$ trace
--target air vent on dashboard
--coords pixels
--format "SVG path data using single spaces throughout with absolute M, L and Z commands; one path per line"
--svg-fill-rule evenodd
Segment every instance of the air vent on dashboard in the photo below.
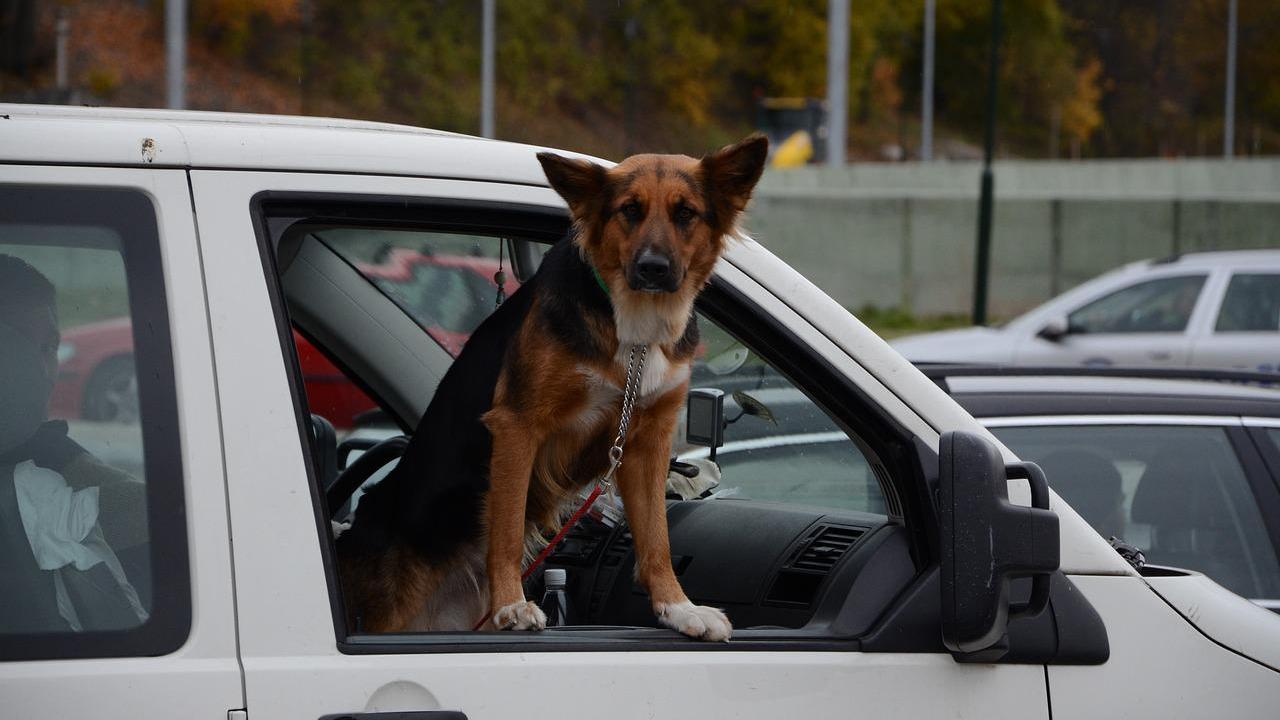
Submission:
M 826 577 L 844 555 L 867 530 L 860 528 L 826 525 L 819 525 L 808 534 L 786 564 L 778 572 L 764 599 L 765 604 L 784 606 L 808 606 L 813 602 Z
M 811 535 L 812 539 L 802 550 L 789 566 L 795 569 L 813 570 L 825 573 L 829 571 L 843 555 L 865 531 L 857 528 L 830 526 L 822 526 Z

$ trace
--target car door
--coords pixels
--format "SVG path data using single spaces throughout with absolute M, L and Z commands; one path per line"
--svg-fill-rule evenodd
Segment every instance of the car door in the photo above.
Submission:
M 1037 337 L 1021 343 L 1015 353 L 1017 364 L 1035 366 L 1045 365 L 1134 366 L 1179 367 L 1186 365 L 1190 352 L 1190 330 L 1209 309 L 1204 289 L 1209 275 L 1193 272 L 1142 279 L 1077 306 L 1067 313 L 1067 333 L 1054 340 Z
M 186 174 L 180 170 L 0 165 L 0 442 L 0 693 L 5 717 L 186 718 L 222 719 L 245 706 L 236 643 L 225 488 L 206 312 Z M 106 413 L 95 388 L 107 387 L 114 401 Z
M 388 288 L 352 282 L 354 266 L 331 252 L 334 226 L 394 233 L 422 232 L 432 217 L 451 231 L 493 236 L 541 236 L 568 228 L 562 202 L 547 188 L 485 182 L 320 173 L 192 171 L 195 208 L 203 244 L 223 423 L 230 429 L 225 442 L 246 701 L 250 716 L 303 718 L 407 710 L 422 718 L 457 710 L 472 719 L 548 714 L 564 717 L 630 716 L 775 718 L 781 714 L 1048 717 L 1043 664 L 960 665 L 942 650 L 939 631 L 889 633 L 874 643 L 828 635 L 744 628 L 730 644 L 700 644 L 654 628 L 590 628 L 532 633 L 438 633 L 379 636 L 348 630 L 337 593 L 331 535 L 305 430 L 309 414 L 291 350 L 290 318 L 314 323 L 316 341 L 351 359 L 347 366 L 392 415 L 412 418 L 424 400 L 395 390 L 395 374 L 422 376 L 422 395 L 452 358 Z M 808 396 L 863 404 L 860 409 L 835 412 L 846 429 L 876 415 L 880 434 L 898 433 L 893 452 L 868 429 L 868 447 L 894 458 L 890 481 L 905 484 L 937 455 L 916 456 L 915 446 L 936 446 L 938 435 L 805 320 L 731 264 L 723 264 L 715 281 L 742 333 L 757 333 L 773 358 L 813 358 L 807 369 L 828 384 L 799 386 Z M 400 338 L 384 362 L 396 372 L 384 372 L 365 359 L 379 332 Z M 879 591 L 834 596 L 842 602 L 907 602 Z M 927 582 L 903 550 L 896 582 Z M 308 314 L 327 299 L 347 309 L 317 318 Z M 899 538 L 906 519 L 885 522 L 886 532 Z M 918 589 L 927 609 L 936 606 L 936 590 Z M 902 516 L 925 511 L 914 499 Z M 867 395 L 885 399 L 883 404 L 865 405 Z M 883 615 L 863 608 L 868 623 Z M 351 338 L 328 332 L 345 326 Z M 305 237 L 286 248 L 285 238 Z
M 1222 285 L 1226 288 L 1215 293 L 1207 325 L 1204 332 L 1194 338 L 1190 365 L 1197 367 L 1245 369 L 1266 372 L 1280 372 L 1280 269 L 1237 269 L 1224 274 Z

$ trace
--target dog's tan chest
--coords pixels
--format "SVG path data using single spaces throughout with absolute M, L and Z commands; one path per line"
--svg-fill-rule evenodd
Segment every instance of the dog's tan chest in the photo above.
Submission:
M 614 359 L 616 372 L 607 374 L 581 363 L 576 369 L 580 377 L 587 396 L 587 401 L 574 420 L 574 424 L 594 427 L 595 423 L 611 415 L 620 407 L 630 349 L 623 346 Z M 641 377 L 639 406 L 643 406 L 685 382 L 690 377 L 691 367 L 690 362 L 672 362 L 659 345 L 649 347 Z

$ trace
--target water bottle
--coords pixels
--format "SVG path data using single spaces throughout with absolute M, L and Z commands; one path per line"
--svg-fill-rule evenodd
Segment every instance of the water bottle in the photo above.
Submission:
M 544 571 L 545 592 L 540 606 L 547 617 L 547 627 L 563 626 L 567 624 L 568 616 L 568 603 L 565 589 L 567 581 L 566 570 L 559 568 L 549 568 Z

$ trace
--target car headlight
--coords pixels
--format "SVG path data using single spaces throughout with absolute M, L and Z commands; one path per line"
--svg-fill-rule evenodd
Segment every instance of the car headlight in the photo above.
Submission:
M 59 343 L 57 350 L 57 360 L 59 364 L 63 364 L 71 360 L 76 355 L 76 348 L 72 343 L 66 342 Z

